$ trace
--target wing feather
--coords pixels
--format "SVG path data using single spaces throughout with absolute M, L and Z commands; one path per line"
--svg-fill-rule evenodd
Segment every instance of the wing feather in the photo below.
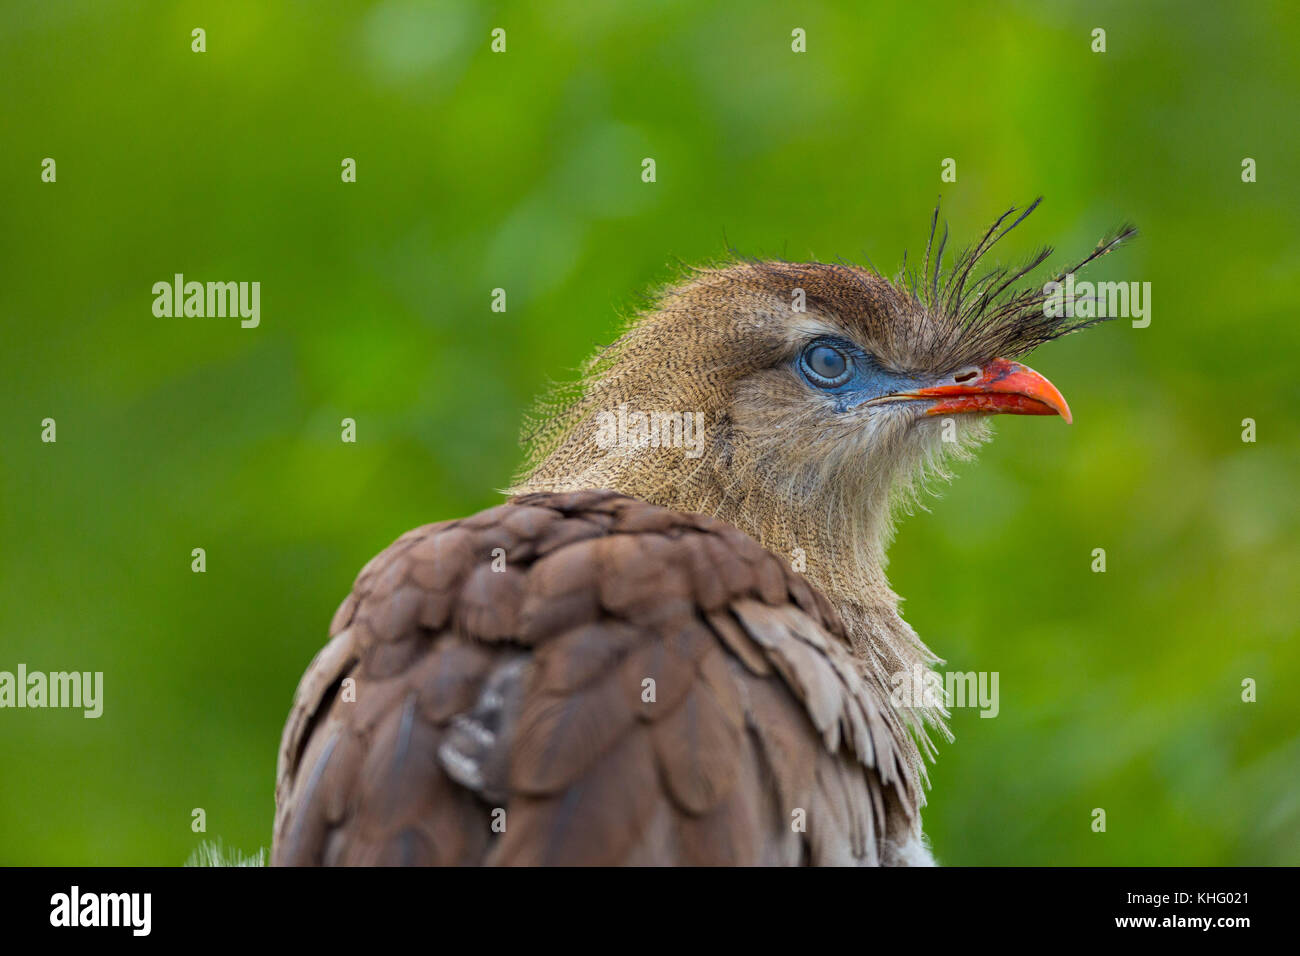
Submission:
M 832 606 L 781 560 L 735 529 L 704 516 L 676 513 L 610 492 L 527 495 L 467 519 L 414 529 L 366 566 L 331 624 L 332 639 L 312 661 L 295 694 L 279 752 L 273 862 L 280 864 L 651 864 L 871 864 L 892 861 L 894 848 L 918 834 L 918 754 L 880 687 L 860 672 Z

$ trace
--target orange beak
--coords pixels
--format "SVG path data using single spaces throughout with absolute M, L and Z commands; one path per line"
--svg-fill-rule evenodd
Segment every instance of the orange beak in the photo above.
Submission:
M 937 399 L 936 403 L 924 413 L 928 416 L 967 413 L 1038 415 L 1059 414 L 1068 424 L 1073 420 L 1064 397 L 1047 379 L 1032 369 L 1014 361 L 998 358 L 988 363 L 970 380 L 922 388 L 906 393 L 904 397 Z

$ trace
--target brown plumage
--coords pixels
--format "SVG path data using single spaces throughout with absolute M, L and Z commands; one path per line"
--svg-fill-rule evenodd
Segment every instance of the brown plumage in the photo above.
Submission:
M 674 512 L 607 491 L 528 495 L 465 520 L 427 526 L 406 534 L 368 565 L 331 626 L 332 640 L 313 663 L 297 697 L 282 746 L 274 861 L 281 864 L 872 863 L 891 859 L 908 834 L 919 786 L 906 758 L 903 730 L 878 686 L 868 687 L 854 666 L 840 622 L 820 594 L 754 541 L 713 518 Z M 492 572 L 491 554 L 503 548 L 507 571 Z M 355 680 L 355 702 L 342 700 L 343 678 Z M 504 833 L 493 832 L 493 809 L 505 809 Z M 798 833 L 801 808 L 812 825 Z
M 941 286 L 927 259 L 921 284 L 839 264 L 744 263 L 693 272 L 590 363 L 584 381 L 538 407 L 527 465 L 509 502 L 469 518 L 410 531 L 366 566 L 297 690 L 279 754 L 274 864 L 906 864 L 931 862 L 919 829 L 929 733 L 947 734 L 942 706 L 895 706 L 890 686 L 936 659 L 899 615 L 883 571 L 893 505 L 907 502 L 920 481 L 987 436 L 987 413 L 1068 414 L 1058 392 L 1031 370 L 1005 360 L 1069 330 L 1069 324 L 1044 320 L 1035 293 L 1009 292 L 1008 272 L 974 280 L 988 299 L 969 298 L 970 270 L 1000 234 L 994 227 Z M 628 410 L 664 413 L 669 431 L 610 443 L 608 425 Z M 706 424 L 697 446 L 687 447 L 684 414 Z M 945 420 L 956 420 L 956 442 L 940 436 Z

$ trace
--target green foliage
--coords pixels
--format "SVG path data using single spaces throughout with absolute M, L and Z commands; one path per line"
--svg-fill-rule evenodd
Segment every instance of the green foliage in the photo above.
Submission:
M 999 421 L 999 437 L 939 500 L 900 527 L 890 571 L 909 620 L 953 669 L 1000 672 L 1000 716 L 961 710 L 935 768 L 926 825 L 945 864 L 1300 863 L 1300 656 L 1296 642 L 1300 550 L 1295 299 L 1300 252 L 1297 8 L 1292 4 L 853 4 L 653 3 L 49 3 L 21 0 L 0 8 L 0 72 L 5 90 L 0 249 L 0 668 L 103 670 L 106 709 L 97 721 L 73 711 L 0 711 L 0 864 L 172 864 L 192 851 L 194 807 L 236 847 L 269 844 L 277 741 L 295 684 L 362 563 L 409 527 L 490 506 L 517 464 L 516 427 L 535 393 L 575 369 L 671 264 L 743 254 L 869 260 L 889 272 L 922 249 L 929 213 L 940 193 L 957 243 L 971 241 L 1004 207 L 1046 195 L 1044 206 L 997 250 L 1005 262 L 1052 241 L 1058 266 L 1128 219 L 1143 236 L 1099 264 L 1091 277 L 1152 282 L 1153 322 L 1144 330 L 1119 321 L 1049 345 L 1029 360 L 1069 398 L 1077 424 L 1030 418 Z M 181 271 L 192 279 L 261 281 L 261 323 L 153 316 L 151 285 Z M 57 419 L 57 444 L 39 441 L 43 418 Z M 488 50 L 495 26 L 507 29 L 507 53 Z M 1241 182 L 1242 158 L 1258 161 L 1258 183 Z M 808 53 L 791 53 L 792 28 L 806 29 Z M 943 158 L 957 159 L 957 182 L 940 184 Z M 1095 26 L 1106 27 L 1108 53 L 1090 51 Z M 39 180 L 45 156 L 57 159 L 57 183 Z M 495 287 L 508 289 L 508 312 L 489 309 Z M 207 30 L 206 53 L 190 52 L 192 28 Z M 343 158 L 357 159 L 357 183 L 340 181 Z M 1258 681 L 1258 702 L 1240 701 L 1244 677 Z M 356 444 L 339 441 L 345 417 L 357 420 Z M 642 158 L 656 159 L 657 182 L 641 182 Z M 1257 421 L 1258 442 L 1241 442 L 1242 419 Z M 1107 833 L 1091 832 L 1094 807 L 1107 810 Z M 1089 571 L 1096 547 L 1107 549 L 1107 572 Z M 206 573 L 190 571 L 194 547 L 206 549 Z

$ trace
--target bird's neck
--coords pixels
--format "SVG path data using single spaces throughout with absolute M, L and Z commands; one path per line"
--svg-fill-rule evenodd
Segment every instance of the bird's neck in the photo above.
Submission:
M 707 467 L 680 470 L 667 481 L 666 470 L 637 467 L 634 459 L 609 458 L 585 467 L 554 468 L 554 462 L 545 463 L 512 489 L 512 493 L 572 491 L 605 487 L 674 510 L 707 514 L 736 527 L 785 560 L 828 598 L 841 616 L 854 655 L 879 687 L 892 688 L 925 675 L 939 661 L 898 613 L 899 598 L 889 586 L 884 570 L 885 544 L 891 532 L 888 490 L 857 489 L 843 501 L 793 496 L 782 502 L 764 482 L 733 481 L 725 484 L 708 477 Z M 922 747 L 928 747 L 927 727 L 947 736 L 943 708 L 900 708 L 900 717 L 916 734 Z
M 893 687 L 927 672 L 940 661 L 899 614 L 899 596 L 890 588 L 885 572 L 885 545 L 892 532 L 887 488 L 845 504 L 823 500 L 780 503 L 734 494 L 717 496 L 703 501 L 673 501 L 671 494 L 654 503 L 679 509 L 703 512 L 730 523 L 759 541 L 769 551 L 782 557 L 831 601 L 842 618 L 855 657 L 885 687 Z M 946 735 L 941 709 L 902 716 L 918 730 L 933 725 Z

